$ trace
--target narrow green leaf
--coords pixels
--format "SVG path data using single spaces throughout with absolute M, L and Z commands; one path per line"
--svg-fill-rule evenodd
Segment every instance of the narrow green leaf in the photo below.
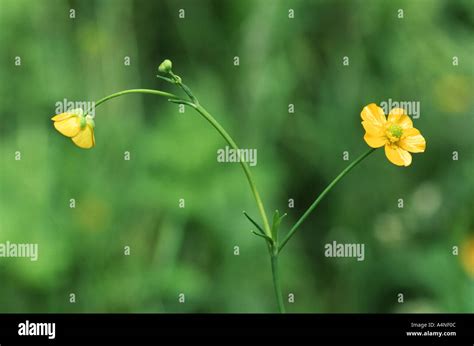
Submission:
M 187 105 L 191 107 L 195 107 L 196 106 L 192 103 L 188 101 L 181 99 L 168 99 L 168 101 L 174 103 L 178 104 L 182 104 Z
M 176 83 L 173 79 L 159 75 L 157 75 L 155 76 L 170 83 L 176 84 Z
M 252 230 L 250 231 L 255 235 L 263 238 L 268 242 L 271 244 L 272 243 L 272 239 L 267 236 L 263 234 L 257 233 L 256 231 Z
M 259 226 L 257 222 L 252 219 L 244 210 L 243 213 L 247 218 L 261 233 L 261 234 L 266 236 L 267 237 L 263 229 Z
M 280 224 L 280 215 L 278 210 L 275 210 L 273 217 L 273 219 L 271 231 L 273 239 L 277 240 L 279 224 Z
M 280 215 L 279 211 L 277 210 L 276 209 L 273 218 L 272 226 L 271 233 L 272 231 L 272 236 L 275 240 L 276 242 L 278 239 L 278 233 L 281 222 L 282 219 L 287 216 L 287 213 Z

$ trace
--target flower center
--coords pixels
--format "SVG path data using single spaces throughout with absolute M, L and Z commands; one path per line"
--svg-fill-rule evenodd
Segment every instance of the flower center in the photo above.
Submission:
M 393 124 L 389 126 L 386 132 L 387 138 L 393 143 L 398 141 L 401 137 L 403 133 L 403 129 L 398 125 Z

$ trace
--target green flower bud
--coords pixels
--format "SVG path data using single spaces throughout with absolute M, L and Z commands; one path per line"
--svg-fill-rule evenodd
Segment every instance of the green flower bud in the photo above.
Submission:
M 172 67 L 172 63 L 169 59 L 165 59 L 159 66 L 158 70 L 162 73 L 169 73 L 171 71 Z

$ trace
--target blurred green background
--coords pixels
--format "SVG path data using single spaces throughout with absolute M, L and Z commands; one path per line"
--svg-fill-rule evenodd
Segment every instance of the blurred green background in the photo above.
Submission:
M 294 294 L 295 302 L 287 305 L 289 312 L 474 312 L 474 111 L 474 2 L 470 1 L 248 1 L 148 1 L 144 0 L 46 1 L 0 0 L 0 241 L 39 243 L 39 261 L 22 258 L 0 258 L 0 312 L 276 312 L 269 260 L 265 243 L 251 234 L 243 209 L 258 219 L 258 212 L 239 164 L 216 162 L 216 151 L 227 143 L 191 108 L 180 114 L 177 106 L 153 95 L 128 95 L 107 102 L 96 110 L 96 148 L 82 151 L 54 130 L 50 119 L 59 100 L 92 101 L 125 88 L 155 88 L 178 93 L 172 86 L 156 78 L 158 64 L 165 58 L 173 59 L 174 69 L 243 148 L 258 148 L 258 165 L 252 168 L 269 215 L 276 208 L 289 213 L 280 230 L 285 233 L 325 186 L 347 165 L 342 153 L 348 150 L 351 161 L 367 150 L 359 115 L 365 105 L 389 100 L 420 101 L 421 117 L 413 122 L 427 140 L 427 152 L 415 155 L 411 166 L 403 169 L 390 164 L 381 149 L 367 159 L 336 187 L 298 231 L 280 257 L 283 295 Z M 365 261 L 324 257 L 324 245 L 333 241 L 365 244 Z M 76 293 L 76 304 L 69 303 L 69 293 Z M 404 293 L 404 304 L 397 303 L 397 293 Z M 124 246 L 131 246 L 131 256 L 124 256 Z M 185 293 L 185 304 L 178 303 L 179 293 Z M 69 208 L 70 198 L 76 199 L 76 208 Z M 452 255 L 453 246 L 459 246 L 459 256 Z M 349 66 L 342 65 L 344 55 L 350 58 Z M 131 161 L 124 160 L 124 151 L 131 153 Z M 295 113 L 288 113 L 288 104 L 294 104 Z M 398 208 L 398 199 L 404 199 L 404 208 Z M 294 199 L 294 208 L 288 208 L 288 199 Z M 234 57 L 239 56 L 240 66 L 234 66 Z M 459 65 L 453 67 L 453 56 L 458 57 Z M 185 19 L 179 18 L 179 9 L 184 9 Z M 15 160 L 16 151 L 21 152 L 21 160 Z M 177 206 L 182 197 L 186 208 Z M 460 159 L 451 159 L 455 150 Z M 397 18 L 403 8 L 404 19 Z

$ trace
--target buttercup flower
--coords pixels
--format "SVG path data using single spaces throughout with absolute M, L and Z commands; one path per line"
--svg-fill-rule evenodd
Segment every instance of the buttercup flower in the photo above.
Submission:
M 86 149 L 92 148 L 95 144 L 94 131 L 95 123 L 90 115 L 84 116 L 82 109 L 74 109 L 57 115 L 51 118 L 54 122 L 54 127 L 62 134 L 67 137 L 70 137 L 72 140 L 78 147 Z
M 399 108 L 393 108 L 390 112 L 387 120 L 382 109 L 373 103 L 363 108 L 361 114 L 362 120 L 362 125 L 366 132 L 363 138 L 369 146 L 373 148 L 377 148 L 385 146 L 385 153 L 390 162 L 399 166 L 409 166 L 412 161 L 411 153 L 425 152 L 426 142 L 420 131 L 413 127 L 412 121 L 403 109 Z

